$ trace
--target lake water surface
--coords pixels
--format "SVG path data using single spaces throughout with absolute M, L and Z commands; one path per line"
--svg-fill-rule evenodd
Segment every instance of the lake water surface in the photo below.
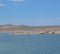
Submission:
M 32 35 L 34 34 L 31 35 L 27 35 L 29 34 L 25 35 L 13 35 L 9 33 L 0 33 L 0 54 L 60 54 L 60 35 Z

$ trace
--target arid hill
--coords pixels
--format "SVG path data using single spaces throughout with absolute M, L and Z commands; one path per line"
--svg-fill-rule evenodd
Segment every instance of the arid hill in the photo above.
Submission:
M 6 25 L 0 25 L 0 32 L 15 32 L 19 33 L 17 32 L 22 33 L 46 33 L 51 32 L 49 33 L 53 32 L 58 33 L 60 34 L 60 26 L 32 26 L 20 25 L 12 25 L 8 24 Z

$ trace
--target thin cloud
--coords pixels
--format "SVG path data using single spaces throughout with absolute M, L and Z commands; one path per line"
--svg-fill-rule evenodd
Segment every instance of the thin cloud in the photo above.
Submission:
M 17 2 L 24 2 L 24 0 L 10 0 L 8 1 Z
M 6 6 L 6 4 L 4 4 L 0 3 L 0 6 Z

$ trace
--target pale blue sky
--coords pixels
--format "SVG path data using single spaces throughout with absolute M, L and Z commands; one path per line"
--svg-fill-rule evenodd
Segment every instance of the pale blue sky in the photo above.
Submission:
M 40 26 L 45 25 L 60 25 L 60 0 L 0 0 L 0 24 L 15 24 L 22 25 L 20 24 L 25 25 L 40 25 L 38 26 L 42 25 Z

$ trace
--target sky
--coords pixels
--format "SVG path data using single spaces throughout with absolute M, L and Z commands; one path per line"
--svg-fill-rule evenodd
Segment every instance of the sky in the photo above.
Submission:
M 60 25 L 60 0 L 0 0 L 0 25 L 4 24 L 8 24 L 21 25 L 26 25 L 39 26 L 45 26 L 56 25 Z

